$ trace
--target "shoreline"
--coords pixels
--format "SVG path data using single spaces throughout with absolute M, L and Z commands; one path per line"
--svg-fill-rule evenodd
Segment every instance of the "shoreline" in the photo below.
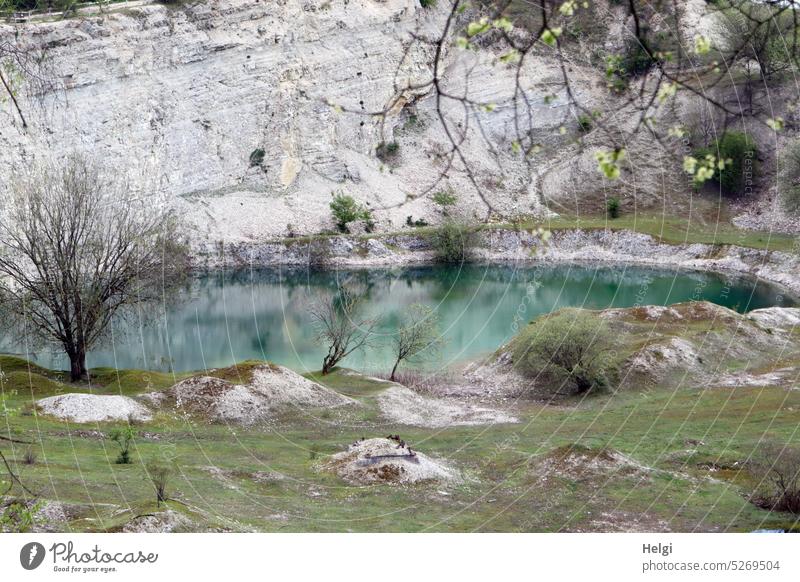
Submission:
M 541 263 L 627 264 L 641 266 L 664 267 L 729 275 L 745 276 L 766 282 L 785 292 L 794 299 L 800 300 L 800 253 L 766 250 L 734 245 L 699 243 L 673 244 L 658 241 L 651 235 L 627 231 L 568 229 L 554 230 L 546 244 L 530 231 L 494 228 L 479 231 L 472 257 L 474 263 L 513 263 L 534 265 Z M 290 239 L 260 243 L 233 243 L 212 249 L 198 249 L 193 267 L 199 273 L 231 268 L 291 267 L 356 268 L 428 265 L 437 262 L 427 234 L 411 234 L 402 233 L 369 236 L 337 235 L 315 238 Z

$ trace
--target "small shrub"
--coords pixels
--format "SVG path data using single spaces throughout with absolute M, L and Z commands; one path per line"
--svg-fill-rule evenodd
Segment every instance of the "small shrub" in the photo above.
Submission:
M 162 503 L 168 501 L 167 490 L 168 481 L 171 474 L 171 469 L 166 465 L 160 463 L 152 462 L 146 466 L 147 476 L 154 489 L 158 507 Z
M 586 133 L 590 131 L 593 127 L 592 118 L 586 114 L 582 114 L 578 116 L 577 122 L 578 126 L 578 130 L 582 133 Z
M 782 157 L 782 168 L 780 176 L 780 189 L 782 196 L 782 202 L 785 209 L 790 213 L 800 214 L 800 140 L 798 140 L 788 146 Z
M 42 506 L 41 502 L 29 502 L 14 500 L 2 507 L 2 513 L 0 513 L 0 532 L 26 533 L 30 532 L 35 523 L 35 517 Z
M 420 2 L 421 7 L 426 8 L 432 7 L 436 4 L 436 0 L 419 0 Z
M 395 159 L 399 154 L 399 144 L 395 141 L 386 143 L 386 142 L 380 143 L 376 148 L 376 157 L 385 163 L 387 163 Z
M 729 161 L 722 170 L 716 169 L 713 179 L 720 186 L 723 193 L 728 196 L 739 196 L 749 193 L 757 176 L 757 149 L 752 139 L 744 133 L 738 132 L 727 132 L 710 147 L 699 148 L 694 151 L 694 156 L 699 159 L 703 158 L 709 154 L 722 160 Z
M 429 225 L 429 223 L 423 219 L 414 219 L 412 215 L 408 215 L 406 219 L 406 225 L 410 227 L 424 227 Z
M 457 197 L 452 191 L 446 190 L 436 192 L 433 196 L 433 202 L 438 206 L 440 211 L 444 216 L 448 215 L 450 207 L 454 206 L 457 201 Z
M 24 453 L 23 460 L 24 464 L 28 465 L 32 465 L 36 464 L 37 458 L 37 454 L 33 449 L 29 447 Z
M 755 456 L 752 465 L 752 471 L 760 483 L 760 487 L 751 497 L 751 501 L 756 505 L 765 509 L 789 512 L 800 516 L 800 449 L 787 447 L 779 443 L 769 443 L 762 446 Z
M 618 218 L 620 214 L 620 200 L 616 197 L 612 197 L 607 200 L 606 205 L 607 216 L 612 219 Z
M 367 223 L 367 229 L 370 230 L 370 224 L 374 227 L 371 212 L 355 200 L 352 196 L 341 193 L 334 193 L 330 206 L 333 218 L 339 231 L 343 233 L 349 233 L 348 225 L 358 220 L 365 220 Z
M 468 225 L 462 224 L 452 220 L 448 220 L 436 229 L 432 235 L 431 241 L 437 260 L 443 263 L 459 263 L 469 261 L 472 250 L 475 245 L 475 233 Z
M 622 54 L 612 55 L 606 59 L 606 77 L 610 88 L 616 91 L 622 91 L 627 87 L 630 80 L 645 74 L 656 64 L 656 60 L 651 56 L 659 51 L 657 39 L 649 38 L 649 53 L 636 38 L 628 40 Z
M 519 333 L 512 343 L 513 361 L 518 370 L 525 376 L 549 378 L 556 384 L 551 393 L 562 394 L 561 387 L 567 385 L 568 393 L 584 394 L 610 387 L 617 368 L 609 356 L 614 339 L 605 322 L 595 314 L 577 309 L 565 309 L 555 314 L 539 318 Z
M 261 148 L 257 148 L 250 153 L 249 160 L 249 167 L 256 167 L 261 166 L 265 158 L 265 150 Z
M 130 447 L 133 442 L 135 435 L 134 429 L 130 426 L 127 426 L 123 428 L 117 428 L 111 431 L 108 438 L 119 446 L 120 451 L 116 460 L 116 464 L 129 464 L 132 462 L 130 454 Z

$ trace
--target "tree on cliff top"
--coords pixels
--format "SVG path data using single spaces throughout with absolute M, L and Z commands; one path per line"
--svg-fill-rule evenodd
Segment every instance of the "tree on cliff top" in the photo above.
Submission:
M 127 309 L 168 298 L 173 287 L 179 283 L 186 270 L 186 250 L 180 239 L 175 216 L 170 211 L 135 194 L 84 157 L 73 156 L 56 163 L 35 166 L 32 170 L 14 178 L 0 208 L 0 293 L 5 311 L 24 331 L 61 346 L 69 358 L 71 381 L 87 379 L 86 355 L 108 329 L 114 316 L 124 314 Z

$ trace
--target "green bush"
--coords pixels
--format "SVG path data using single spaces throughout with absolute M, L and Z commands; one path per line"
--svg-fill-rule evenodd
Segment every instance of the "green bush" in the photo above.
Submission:
M 471 257 L 471 253 L 475 245 L 475 232 L 467 225 L 459 223 L 453 220 L 448 220 L 440 226 L 436 228 L 431 237 L 431 243 L 438 261 L 444 263 L 460 263 L 468 261 Z
M 567 393 L 584 394 L 611 386 L 616 373 L 616 365 L 612 357 L 613 336 L 606 324 L 597 314 L 576 309 L 565 309 L 555 314 L 541 317 L 523 329 L 512 342 L 512 353 L 515 366 L 524 376 L 549 379 L 554 382 L 551 392 L 555 394 L 564 394 L 563 387 L 567 386 Z
M 428 8 L 433 6 L 436 4 L 436 0 L 418 0 L 420 1 L 420 5 L 424 8 Z
M 612 219 L 618 218 L 620 214 L 620 200 L 616 197 L 612 197 L 607 200 L 606 204 L 607 216 Z
M 781 159 L 782 165 L 780 176 L 779 188 L 782 195 L 782 202 L 784 207 L 788 212 L 800 214 L 800 140 L 794 142 L 788 146 Z
M 428 226 L 428 222 L 421 218 L 415 219 L 409 214 L 406 219 L 406 225 L 410 227 L 423 227 Z
M 249 163 L 250 167 L 254 167 L 261 166 L 264 160 L 265 156 L 265 150 L 261 148 L 257 148 L 250 153 L 249 159 Z
M 334 221 L 339 231 L 343 233 L 349 232 L 348 224 L 360 220 L 365 220 L 367 224 L 367 231 L 371 231 L 374 227 L 371 212 L 349 195 L 341 193 L 334 193 L 333 199 L 330 203 L 330 207 Z
M 757 159 L 757 149 L 753 140 L 747 135 L 741 132 L 726 132 L 720 139 L 716 140 L 712 146 L 695 149 L 694 156 L 700 160 L 709 154 L 725 161 L 729 161 L 722 170 L 716 169 L 713 179 L 720 186 L 723 193 L 728 196 L 739 196 L 749 193 L 758 174 Z
M 119 454 L 115 462 L 118 464 L 129 464 L 132 462 L 130 454 L 130 448 L 135 436 L 135 432 L 131 426 L 129 426 L 122 428 L 117 428 L 111 431 L 108 438 L 119 446 L 120 450 Z

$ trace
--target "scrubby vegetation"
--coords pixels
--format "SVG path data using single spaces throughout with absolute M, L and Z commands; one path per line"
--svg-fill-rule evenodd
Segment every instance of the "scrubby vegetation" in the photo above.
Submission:
M 758 176 L 758 152 L 753 138 L 746 133 L 729 131 L 710 146 L 696 149 L 694 153 L 696 158 L 701 159 L 711 156 L 722 161 L 722 168 L 715 166 L 712 180 L 719 185 L 723 194 L 733 197 L 742 196 L 751 193 Z
M 151 462 L 146 465 L 147 476 L 151 483 L 156 497 L 157 507 L 168 500 L 167 487 L 171 473 L 170 466 L 160 462 Z
M 130 426 L 115 428 L 109 434 L 108 438 L 119 447 L 119 453 L 115 462 L 118 464 L 130 464 L 132 461 L 130 453 L 130 448 L 133 443 L 135 436 L 135 430 Z
M 376 148 L 376 155 L 378 159 L 385 163 L 388 163 L 396 160 L 399 155 L 400 147 L 398 143 L 394 141 L 390 142 L 381 142 Z
M 448 216 L 450 210 L 457 202 L 457 196 L 450 190 L 440 190 L 435 193 L 432 199 L 439 209 L 443 216 Z
M 250 153 L 249 160 L 249 167 L 258 167 L 262 165 L 265 158 L 265 150 L 261 148 L 257 148 Z
M 367 231 L 371 231 L 372 219 L 372 214 L 365 206 L 355 200 L 352 196 L 339 192 L 333 194 L 333 198 L 329 205 L 335 223 L 339 231 L 343 233 L 348 233 L 350 224 L 357 221 L 364 220 L 367 226 Z
M 514 366 L 528 377 L 544 380 L 553 395 L 583 394 L 611 387 L 616 373 L 616 364 L 613 352 L 614 338 L 604 321 L 596 313 L 573 309 L 565 309 L 553 315 L 541 317 L 527 326 L 514 341 L 513 352 Z
M 406 226 L 418 228 L 421 227 L 425 227 L 430 224 L 422 218 L 413 219 L 415 218 L 411 215 L 406 216 Z
M 770 510 L 789 512 L 800 516 L 800 450 L 792 446 L 773 442 L 762 445 L 758 450 L 752 463 L 753 472 L 758 482 L 758 489 L 751 499 L 755 504 Z
M 612 197 L 607 200 L 606 205 L 607 216 L 612 219 L 618 218 L 620 214 L 620 199 L 616 197 Z

